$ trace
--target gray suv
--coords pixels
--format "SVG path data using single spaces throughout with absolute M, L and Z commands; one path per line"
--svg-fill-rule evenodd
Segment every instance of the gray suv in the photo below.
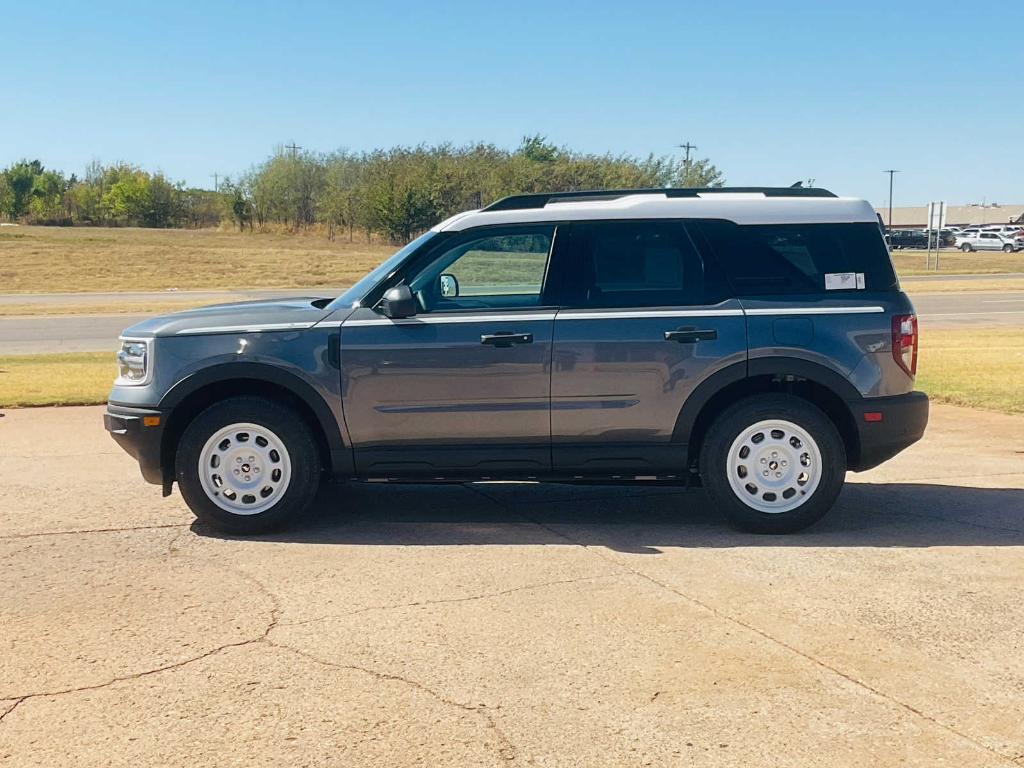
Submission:
M 814 523 L 834 504 L 848 471 L 871 469 L 922 437 L 927 420 L 928 397 L 913 390 L 919 341 L 914 309 L 898 284 L 874 211 L 868 203 L 818 189 L 734 188 L 633 190 L 515 196 L 451 218 L 410 243 L 338 297 L 249 302 L 203 308 L 150 319 L 125 330 L 104 424 L 117 442 L 139 461 L 144 478 L 170 493 L 174 481 L 199 519 L 223 531 L 247 535 L 281 525 L 309 506 L 322 479 L 451 482 L 509 479 L 567 482 L 670 482 L 702 485 L 733 524 L 756 532 L 787 533 Z

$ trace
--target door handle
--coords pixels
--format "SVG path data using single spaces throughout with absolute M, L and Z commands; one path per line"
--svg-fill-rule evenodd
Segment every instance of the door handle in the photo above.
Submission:
M 674 341 L 680 343 L 695 343 L 701 341 L 705 341 L 716 340 L 718 336 L 717 330 L 713 329 L 679 329 L 672 331 L 666 331 L 664 335 L 665 341 Z
M 503 331 L 491 334 L 481 335 L 481 343 L 501 348 L 510 347 L 515 344 L 533 344 L 533 333 L 518 333 Z

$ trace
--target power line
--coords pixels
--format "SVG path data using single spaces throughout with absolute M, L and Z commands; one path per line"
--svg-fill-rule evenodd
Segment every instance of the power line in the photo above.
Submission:
M 294 141 L 289 145 L 285 145 L 284 148 L 290 150 L 293 157 L 297 156 L 296 155 L 297 151 L 303 149 L 302 147 L 295 145 Z

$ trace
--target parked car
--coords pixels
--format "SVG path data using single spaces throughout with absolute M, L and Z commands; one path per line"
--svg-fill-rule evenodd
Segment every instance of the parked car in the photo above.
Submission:
M 901 290 L 870 204 L 817 189 L 660 189 L 521 195 L 452 217 L 415 239 L 337 298 L 297 298 L 216 306 L 153 318 L 125 330 L 104 422 L 114 439 L 138 460 L 144 478 L 170 493 L 174 482 L 199 520 L 221 530 L 248 535 L 284 524 L 311 504 L 321 479 L 401 482 L 527 481 L 700 483 L 733 523 L 751 531 L 778 533 L 799 530 L 824 515 L 840 493 L 846 472 L 874 468 L 920 438 L 928 418 L 928 397 L 914 389 L 918 350 L 917 318 L 910 300 Z
M 931 238 L 931 246 L 935 247 L 935 232 L 930 233 L 926 230 L 908 230 L 894 229 L 887 235 L 887 241 L 891 249 L 914 248 L 929 248 L 929 238 Z M 939 242 L 939 247 L 952 247 L 955 242 L 955 235 L 942 229 L 938 234 Z
M 1021 246 L 1019 242 L 998 232 L 994 231 L 975 229 L 969 229 L 960 233 L 956 239 L 956 246 L 965 253 L 977 250 L 986 250 L 1003 251 L 1008 253 L 1020 250 Z
M 981 228 L 982 231 L 990 232 L 994 232 L 1012 240 L 1018 234 L 1024 231 L 1024 228 L 1019 225 L 1000 225 L 994 226 L 990 225 Z

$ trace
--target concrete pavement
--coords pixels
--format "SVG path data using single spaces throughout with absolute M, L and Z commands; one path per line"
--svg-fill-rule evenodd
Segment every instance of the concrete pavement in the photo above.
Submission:
M 0 355 L 59 352 L 104 351 L 115 349 L 118 336 L 123 329 L 144 319 L 150 315 L 115 314 L 111 315 L 61 315 L 38 317 L 17 316 L 0 318 Z M 912 297 L 925 327 L 950 328 L 981 326 L 1024 326 L 1024 292 L 973 293 L 951 293 L 917 294 Z M 210 301 L 226 300 L 222 297 Z M 231 300 L 244 300 L 236 296 Z
M 1019 766 L 1024 752 L 1024 602 L 1024 418 L 937 406 L 925 441 L 876 471 L 853 476 L 831 516 L 801 536 L 759 537 L 730 531 L 699 491 L 518 484 L 455 486 L 345 486 L 324 491 L 315 514 L 289 531 L 252 540 L 228 539 L 195 525 L 177 494 L 164 500 L 101 430 L 99 407 L 7 411 L 0 429 L 0 766 L 412 765 Z

